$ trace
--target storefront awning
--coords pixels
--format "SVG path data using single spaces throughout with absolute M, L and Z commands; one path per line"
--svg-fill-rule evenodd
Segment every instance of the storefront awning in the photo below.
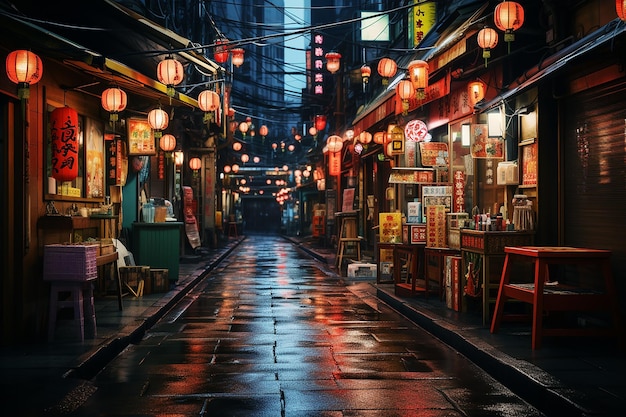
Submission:
M 535 85 L 550 76 L 555 74 L 569 63 L 608 43 L 626 31 L 626 26 L 619 18 L 615 20 L 576 42 L 547 58 L 542 62 L 529 70 L 511 85 L 508 90 L 486 103 L 482 104 L 479 103 L 476 107 L 483 111 L 488 110 L 497 106 L 511 97 Z

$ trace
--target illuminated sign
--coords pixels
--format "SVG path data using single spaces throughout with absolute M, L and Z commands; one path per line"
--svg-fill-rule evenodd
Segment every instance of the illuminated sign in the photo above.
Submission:
M 429 2 L 424 2 L 416 5 L 412 8 L 412 12 L 410 18 L 412 25 L 412 30 L 409 35 L 412 36 L 412 42 L 413 46 L 418 46 L 429 31 L 432 29 L 436 22 L 436 2 L 433 1 Z M 415 0 L 415 4 L 419 0 Z
M 313 33 L 312 39 L 313 39 L 312 45 L 310 66 L 311 64 L 310 72 L 312 75 L 312 93 L 315 95 L 320 95 L 324 94 L 324 58 L 325 54 L 324 47 L 324 36 L 319 33 Z

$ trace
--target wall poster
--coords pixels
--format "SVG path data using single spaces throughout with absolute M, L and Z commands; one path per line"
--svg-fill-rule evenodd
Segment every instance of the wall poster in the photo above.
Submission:
M 104 159 L 104 141 L 103 128 L 102 124 L 90 119 L 86 119 L 86 136 L 85 140 L 86 146 L 86 166 L 87 180 L 86 193 L 88 198 L 104 198 L 104 180 L 105 176 L 104 172 L 105 168 Z
M 471 135 L 470 139 L 471 141 L 470 150 L 472 158 L 493 158 L 500 159 L 504 158 L 504 140 L 500 137 L 488 137 L 488 124 L 471 124 Z
M 136 155 L 156 155 L 155 138 L 152 130 L 147 120 L 148 119 L 131 118 L 127 119 L 128 131 L 129 155 L 133 156 Z
M 533 140 L 526 143 L 521 143 L 522 147 L 522 180 L 521 184 L 525 186 L 537 186 L 538 171 L 537 150 L 537 142 Z

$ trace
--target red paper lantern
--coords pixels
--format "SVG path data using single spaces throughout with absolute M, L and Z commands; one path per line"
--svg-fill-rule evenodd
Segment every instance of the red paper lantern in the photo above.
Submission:
M 340 67 L 341 54 L 336 52 L 330 52 L 325 54 L 325 57 L 327 61 L 326 66 L 326 67 L 329 72 L 334 73 L 338 71 Z
M 472 108 L 480 101 L 485 97 L 486 88 L 486 84 L 479 80 L 468 83 L 468 91 L 469 103 Z
M 315 118 L 315 127 L 319 133 L 319 131 L 324 131 L 325 127 L 326 129 L 327 117 L 324 115 L 316 115 Z
M 408 70 L 409 78 L 416 92 L 418 99 L 423 99 L 425 95 L 424 92 L 428 85 L 429 71 L 429 65 L 425 61 L 419 60 L 414 60 L 409 63 Z
M 114 121 L 118 120 L 118 113 L 122 111 L 126 108 L 127 102 L 127 96 L 125 92 L 118 88 L 115 87 L 104 90 L 101 97 L 101 103 L 103 108 L 110 113 L 110 120 Z
M 43 67 L 41 59 L 35 54 L 26 50 L 17 50 L 8 54 L 6 61 L 6 72 L 8 77 L 13 83 L 18 84 L 18 97 L 21 99 L 27 99 L 29 96 L 29 85 L 37 83 L 41 79 L 43 72 Z
M 494 11 L 494 23 L 499 29 L 505 32 L 504 39 L 508 44 L 510 50 L 510 44 L 514 39 L 514 31 L 520 28 L 524 22 L 524 8 L 518 3 L 510 1 L 504 1 L 497 5 Z
M 498 42 L 498 34 L 493 28 L 485 27 L 478 32 L 477 39 L 478 44 L 483 50 L 483 57 L 485 60 L 485 67 L 487 67 L 487 62 L 491 55 L 490 53 L 491 49 L 495 48 Z
M 198 99 L 198 104 L 201 110 L 205 112 L 212 112 L 216 110 L 220 107 L 220 98 L 218 94 L 214 91 L 210 90 L 204 90 L 199 94 Z
M 379 61 L 377 69 L 379 74 L 383 79 L 383 85 L 388 85 L 388 79 L 396 74 L 397 70 L 397 64 L 393 59 L 389 58 L 383 58 Z
M 179 84 L 183 81 L 184 75 L 184 69 L 182 64 L 177 60 L 173 58 L 167 58 L 158 63 L 157 70 L 157 77 L 159 81 L 167 86 L 167 96 L 173 97 L 175 93 L 174 86 Z
M 228 60 L 229 48 L 228 43 L 228 39 L 224 38 L 220 38 L 215 42 L 216 46 L 215 45 L 214 57 L 215 61 L 219 63 L 224 63 Z
M 416 93 L 413 84 L 410 80 L 405 79 L 399 82 L 396 87 L 396 91 L 402 102 L 402 114 L 405 115 L 408 113 L 409 105 L 409 100 L 414 97 Z
M 338 152 L 341 150 L 343 146 L 343 142 L 342 138 L 337 135 L 332 135 L 327 139 L 327 143 L 328 151 L 332 153 L 333 152 Z
M 242 65 L 244 61 L 244 56 L 245 50 L 242 48 L 235 48 L 231 50 L 232 60 L 232 64 L 238 67 Z
M 155 131 L 154 134 L 155 138 L 160 138 L 162 130 L 166 129 L 169 123 L 169 117 L 167 113 L 159 107 L 150 111 L 147 118 L 149 126 Z
M 165 152 L 170 152 L 174 150 L 176 146 L 176 139 L 173 135 L 169 134 L 165 134 L 160 138 L 159 143 L 160 149 L 164 151 Z
M 265 125 L 262 125 L 259 130 L 260 135 L 263 137 L 267 136 L 269 132 L 268 129 L 269 128 Z
M 200 169 L 201 167 L 201 162 L 200 158 L 196 157 L 192 158 L 191 158 L 189 162 L 189 166 L 192 170 L 196 171 Z
M 617 0 L 615 1 L 616 5 L 616 11 L 618 16 L 622 21 L 626 21 L 626 1 L 624 0 Z
M 77 111 L 69 107 L 62 107 L 52 111 L 50 117 L 51 134 L 52 172 L 52 177 L 61 182 L 74 180 L 78 175 L 78 116 Z
M 365 84 L 367 84 L 371 75 L 371 67 L 370 67 L 366 64 L 365 64 L 361 67 L 360 72 L 361 70 L 362 82 Z

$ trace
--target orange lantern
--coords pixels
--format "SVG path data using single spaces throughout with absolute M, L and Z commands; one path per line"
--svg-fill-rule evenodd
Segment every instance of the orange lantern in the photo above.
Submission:
M 247 131 L 248 133 L 249 128 L 249 124 L 246 122 L 241 122 L 238 127 L 244 138 L 245 138 Z
M 615 1 L 616 5 L 616 11 L 618 16 L 622 21 L 626 21 L 626 1 L 624 0 L 617 0 Z
M 201 162 L 200 158 L 196 157 L 194 157 L 189 160 L 189 167 L 194 171 L 198 171 L 201 167 Z
M 78 153 L 79 149 L 78 136 L 78 116 L 77 111 L 69 107 L 62 107 L 54 110 L 50 113 L 52 166 L 52 177 L 61 182 L 74 180 L 78 175 Z
M 341 54 L 336 52 L 330 52 L 325 54 L 325 57 L 327 61 L 326 66 L 327 70 L 332 73 L 336 73 L 340 68 L 340 66 Z
M 367 131 L 363 131 L 359 134 L 358 139 L 361 143 L 368 145 L 372 140 L 372 134 Z
M 413 84 L 410 80 L 405 80 L 400 81 L 396 87 L 396 92 L 402 101 L 402 114 L 405 115 L 408 113 L 409 105 L 409 100 L 414 97 L 416 93 Z
M 241 156 L 241 160 L 244 164 L 248 162 L 249 160 L 249 156 L 246 154 L 242 154 Z
M 385 132 L 379 131 L 381 132 L 377 132 L 373 135 L 373 139 L 374 143 L 379 144 L 383 144 L 385 139 Z
M 365 84 L 367 84 L 371 75 L 371 67 L 370 67 L 366 64 L 365 64 L 361 67 L 360 72 L 361 70 L 362 82 Z
M 18 99 L 29 99 L 29 86 L 36 83 L 41 79 L 43 72 L 43 67 L 42 62 L 39 56 L 27 50 L 17 50 L 8 54 L 6 60 L 6 72 L 8 77 L 13 83 L 18 84 Z
M 159 142 L 160 149 L 164 151 L 167 158 L 171 157 L 172 153 L 176 146 L 176 139 L 173 135 L 169 134 L 164 134 L 166 135 L 161 136 Z
M 242 48 L 235 48 L 231 50 L 232 62 L 232 64 L 238 67 L 242 65 L 244 61 L 244 56 L 245 50 Z
M 219 38 L 221 39 L 216 40 L 215 44 L 216 44 L 214 52 L 214 58 L 216 62 L 220 63 L 224 63 L 228 60 L 229 48 L 228 43 L 228 39 L 224 38 Z
M 519 3 L 511 1 L 504 1 L 497 5 L 494 11 L 494 23 L 499 29 L 505 32 L 504 37 L 505 42 L 507 42 L 510 53 L 510 42 L 514 41 L 514 31 L 520 28 L 524 22 L 524 9 Z
M 479 80 L 468 83 L 468 91 L 469 103 L 472 108 L 485 97 L 486 89 L 486 84 Z
M 175 91 L 174 86 L 179 84 L 183 81 L 184 73 L 183 65 L 177 60 L 170 57 L 159 62 L 157 69 L 157 77 L 159 81 L 167 86 L 167 95 L 171 97 L 175 96 Z
M 232 170 L 232 172 L 236 173 L 238 172 L 240 167 L 239 166 L 238 164 L 233 164 L 231 168 Z
M 343 141 L 341 137 L 337 135 L 330 135 L 332 136 L 328 137 L 327 142 L 328 151 L 332 153 L 333 152 L 338 152 L 342 149 L 343 145 Z
M 379 61 L 377 69 L 380 76 L 383 77 L 382 84 L 387 86 L 388 82 L 388 79 L 392 77 L 396 74 L 397 70 L 397 65 L 395 61 L 389 58 L 383 58 Z
M 101 97 L 101 103 L 103 108 L 110 113 L 110 121 L 114 122 L 118 120 L 118 113 L 122 111 L 126 108 L 127 102 L 127 96 L 125 92 L 118 88 L 115 87 L 104 90 Z
M 267 126 L 266 125 L 262 125 L 259 130 L 259 132 L 263 139 L 268 135 L 269 131 Z
M 216 112 L 220 107 L 220 98 L 216 91 L 209 90 L 205 90 L 199 93 L 198 100 L 198 105 L 201 110 L 205 112 L 204 121 L 206 123 L 212 121 L 212 112 Z
M 485 67 L 487 67 L 487 61 L 491 56 L 490 51 L 497 45 L 498 41 L 498 34 L 493 28 L 485 27 L 478 32 L 477 39 L 478 44 L 483 50 L 483 57 L 485 60 Z
M 420 60 L 414 60 L 409 63 L 408 70 L 409 78 L 413 86 L 416 91 L 417 98 L 421 100 L 425 97 L 425 90 L 428 86 L 429 68 L 428 64 L 424 61 Z
M 239 142 L 234 142 L 232 148 L 233 146 L 233 150 L 238 152 L 239 151 L 242 149 L 242 144 Z
M 148 122 L 151 127 L 155 132 L 154 133 L 155 138 L 160 138 L 162 130 L 166 129 L 169 123 L 169 117 L 167 113 L 160 108 L 152 109 L 148 114 Z

